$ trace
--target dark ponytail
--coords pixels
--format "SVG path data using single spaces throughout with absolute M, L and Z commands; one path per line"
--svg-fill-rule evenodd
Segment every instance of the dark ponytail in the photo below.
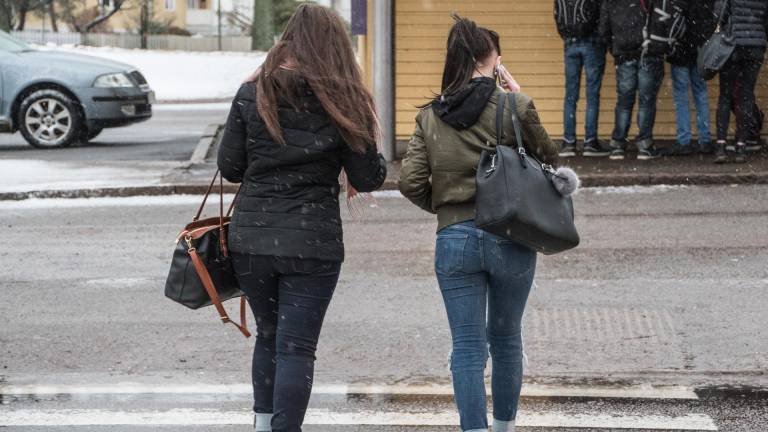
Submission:
M 482 27 L 478 27 L 474 21 L 459 16 L 455 13 L 451 15 L 455 22 L 449 33 L 447 44 L 447 52 L 442 80 L 441 95 L 451 94 L 460 89 L 469 83 L 476 69 L 476 63 L 489 57 L 495 49 L 500 56 L 501 52 L 498 33 Z

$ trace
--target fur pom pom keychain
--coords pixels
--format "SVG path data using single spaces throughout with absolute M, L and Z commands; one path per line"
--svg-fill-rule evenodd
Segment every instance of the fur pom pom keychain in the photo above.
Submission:
M 559 167 L 553 174 L 552 181 L 556 190 L 563 196 L 571 196 L 577 192 L 581 185 L 581 181 L 575 171 L 570 168 L 564 167 Z

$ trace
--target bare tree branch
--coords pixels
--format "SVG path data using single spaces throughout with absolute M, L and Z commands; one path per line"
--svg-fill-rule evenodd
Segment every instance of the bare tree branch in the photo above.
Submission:
M 125 1 L 126 0 L 113 0 L 112 6 L 106 13 L 102 13 L 90 22 L 86 24 L 83 28 L 81 32 L 89 32 L 93 28 L 106 21 L 110 18 L 115 14 L 120 11 Z

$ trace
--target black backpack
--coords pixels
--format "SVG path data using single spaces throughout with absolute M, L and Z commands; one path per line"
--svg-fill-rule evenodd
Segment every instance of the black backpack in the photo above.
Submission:
M 582 38 L 595 34 L 599 25 L 600 13 L 600 0 L 555 0 L 554 5 L 554 14 L 558 31 L 562 38 L 566 39 L 575 38 Z
M 687 32 L 687 23 L 686 12 L 688 8 L 688 0 L 643 0 L 648 13 L 646 24 L 643 30 L 644 41 L 643 50 L 643 55 L 671 55 L 678 49 L 682 36 Z

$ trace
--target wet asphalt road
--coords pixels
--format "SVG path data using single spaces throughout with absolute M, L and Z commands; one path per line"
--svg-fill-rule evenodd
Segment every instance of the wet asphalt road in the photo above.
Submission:
M 71 147 L 63 149 L 40 150 L 30 146 L 26 143 L 20 133 L 10 134 L 0 134 L 0 159 L 28 159 L 63 162 L 100 161 L 120 162 L 125 161 L 177 161 L 188 160 L 207 124 L 223 122 L 226 115 L 225 104 L 209 104 L 204 106 L 193 106 L 185 109 L 178 106 L 156 105 L 152 118 L 148 121 L 124 127 L 106 129 L 89 143 L 83 144 L 75 144 Z
M 541 257 L 525 323 L 528 381 L 591 384 L 654 383 L 704 387 L 716 384 L 766 386 L 768 357 L 765 311 L 768 307 L 768 186 L 586 190 L 575 200 L 584 243 L 579 249 L 555 257 Z M 140 205 L 62 205 L 41 203 L 29 208 L 0 203 L 0 243 L 0 269 L 0 382 L 15 384 L 90 384 L 135 381 L 159 385 L 186 383 L 247 383 L 250 342 L 218 322 L 212 310 L 189 311 L 163 298 L 162 291 L 174 236 L 193 211 L 194 203 L 160 199 Z M 316 383 L 448 384 L 445 360 L 450 344 L 442 303 L 431 271 L 435 221 L 400 198 L 382 198 L 367 204 L 362 218 L 344 217 L 348 258 L 323 330 L 315 378 Z M 768 431 L 766 400 L 716 399 L 701 401 L 560 401 L 551 407 L 535 400 L 522 408 L 531 413 L 549 409 L 571 413 L 599 412 L 698 413 L 709 415 L 723 431 Z M 376 403 L 377 410 L 401 411 L 451 409 L 449 404 L 420 399 L 404 405 L 398 402 Z M 314 409 L 363 410 L 368 402 L 314 399 Z M 33 399 L 8 402 L 2 409 L 54 409 L 62 403 Z M 156 400 L 119 398 L 102 402 L 107 407 L 163 407 Z M 306 430 L 455 430 L 451 428 L 312 427 Z M 226 402 L 211 396 L 204 405 L 221 409 Z M 206 426 L 198 430 L 244 430 L 242 426 L 217 428 Z M 179 400 L 173 406 L 196 408 L 196 403 Z M 244 399 L 225 409 L 248 409 Z M 190 430 L 172 427 L 161 430 Z

